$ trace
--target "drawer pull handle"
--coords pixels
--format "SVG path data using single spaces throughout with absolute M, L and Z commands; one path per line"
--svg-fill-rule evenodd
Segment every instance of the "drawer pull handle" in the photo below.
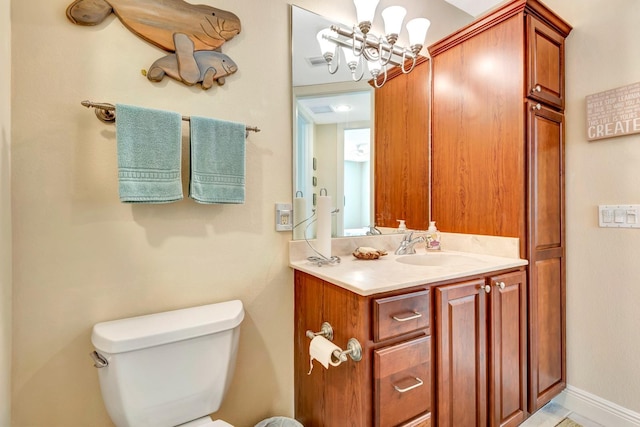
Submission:
M 424 383 L 420 378 L 416 377 L 414 377 L 417 382 L 417 383 L 405 388 L 398 388 L 400 387 L 394 385 L 395 390 L 399 392 L 400 393 L 404 393 L 414 389 L 423 385 Z
M 422 317 L 422 314 L 416 311 L 413 311 L 413 314 L 403 318 L 396 316 L 392 316 L 393 319 L 399 322 L 403 322 L 416 319 Z

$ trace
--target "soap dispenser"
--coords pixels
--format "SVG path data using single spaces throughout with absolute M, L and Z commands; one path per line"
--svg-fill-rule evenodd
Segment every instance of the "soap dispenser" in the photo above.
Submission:
M 428 229 L 426 235 L 426 249 L 429 251 L 436 251 L 441 249 L 440 240 L 440 233 L 437 228 L 435 221 L 430 221 Z
M 399 221 L 399 227 L 398 225 L 397 232 L 400 233 L 405 233 L 407 230 L 406 223 L 405 225 L 405 220 L 397 220 L 398 223 Z

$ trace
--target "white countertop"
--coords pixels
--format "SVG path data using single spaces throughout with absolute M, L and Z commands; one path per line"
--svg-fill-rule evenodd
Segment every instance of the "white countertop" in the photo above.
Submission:
M 333 245 L 333 253 L 341 258 L 340 263 L 330 264 L 320 266 L 306 259 L 306 254 L 290 249 L 290 267 L 309 274 L 363 296 L 426 284 L 524 266 L 529 261 L 513 256 L 500 256 L 478 253 L 478 247 L 469 247 L 473 251 L 447 250 L 436 252 L 427 252 L 423 249 L 417 249 L 415 255 L 394 255 L 393 253 L 401 236 L 391 236 L 391 238 L 378 239 L 383 236 L 368 237 L 364 238 L 351 238 Z M 407 257 L 434 257 L 447 256 L 448 254 L 461 255 L 467 260 L 453 265 L 428 266 L 408 264 L 397 260 L 420 262 L 421 258 L 407 259 Z M 369 246 L 387 251 L 388 255 L 375 260 L 359 260 L 350 253 L 358 246 Z M 514 250 L 505 252 L 513 255 Z M 442 240 L 445 247 L 445 236 Z M 303 241 L 291 243 L 307 243 Z

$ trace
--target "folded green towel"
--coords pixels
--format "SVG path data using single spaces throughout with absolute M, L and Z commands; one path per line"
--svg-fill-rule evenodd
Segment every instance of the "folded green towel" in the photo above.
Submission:
M 120 201 L 130 203 L 168 203 L 183 199 L 182 185 L 180 175 L 181 159 L 181 116 L 177 113 L 119 104 L 116 107 L 116 130 Z
M 221 203 L 240 204 L 245 202 L 245 140 L 246 126 L 243 124 L 207 118 L 192 116 L 190 122 L 191 152 L 191 162 L 190 197 L 200 203 Z

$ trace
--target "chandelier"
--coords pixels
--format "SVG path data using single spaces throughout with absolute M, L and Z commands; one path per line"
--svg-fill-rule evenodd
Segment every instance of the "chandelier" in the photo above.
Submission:
M 423 46 L 430 23 L 427 18 L 415 18 L 406 23 L 406 27 L 409 37 L 409 48 L 402 47 L 396 44 L 407 10 L 400 6 L 391 6 L 386 8 L 381 12 L 385 28 L 385 36 L 379 36 L 369 33 L 379 0 L 354 0 L 358 23 L 351 30 L 345 29 L 338 25 L 333 25 L 318 32 L 317 39 L 330 74 L 335 74 L 340 66 L 340 50 L 344 56 L 344 59 L 354 81 L 360 81 L 364 74 L 364 62 L 366 62 L 368 70 L 373 79 L 374 87 L 381 88 L 387 80 L 387 66 L 398 66 L 404 74 L 411 72 L 415 66 L 417 57 Z M 382 77 L 381 83 L 378 77 Z

